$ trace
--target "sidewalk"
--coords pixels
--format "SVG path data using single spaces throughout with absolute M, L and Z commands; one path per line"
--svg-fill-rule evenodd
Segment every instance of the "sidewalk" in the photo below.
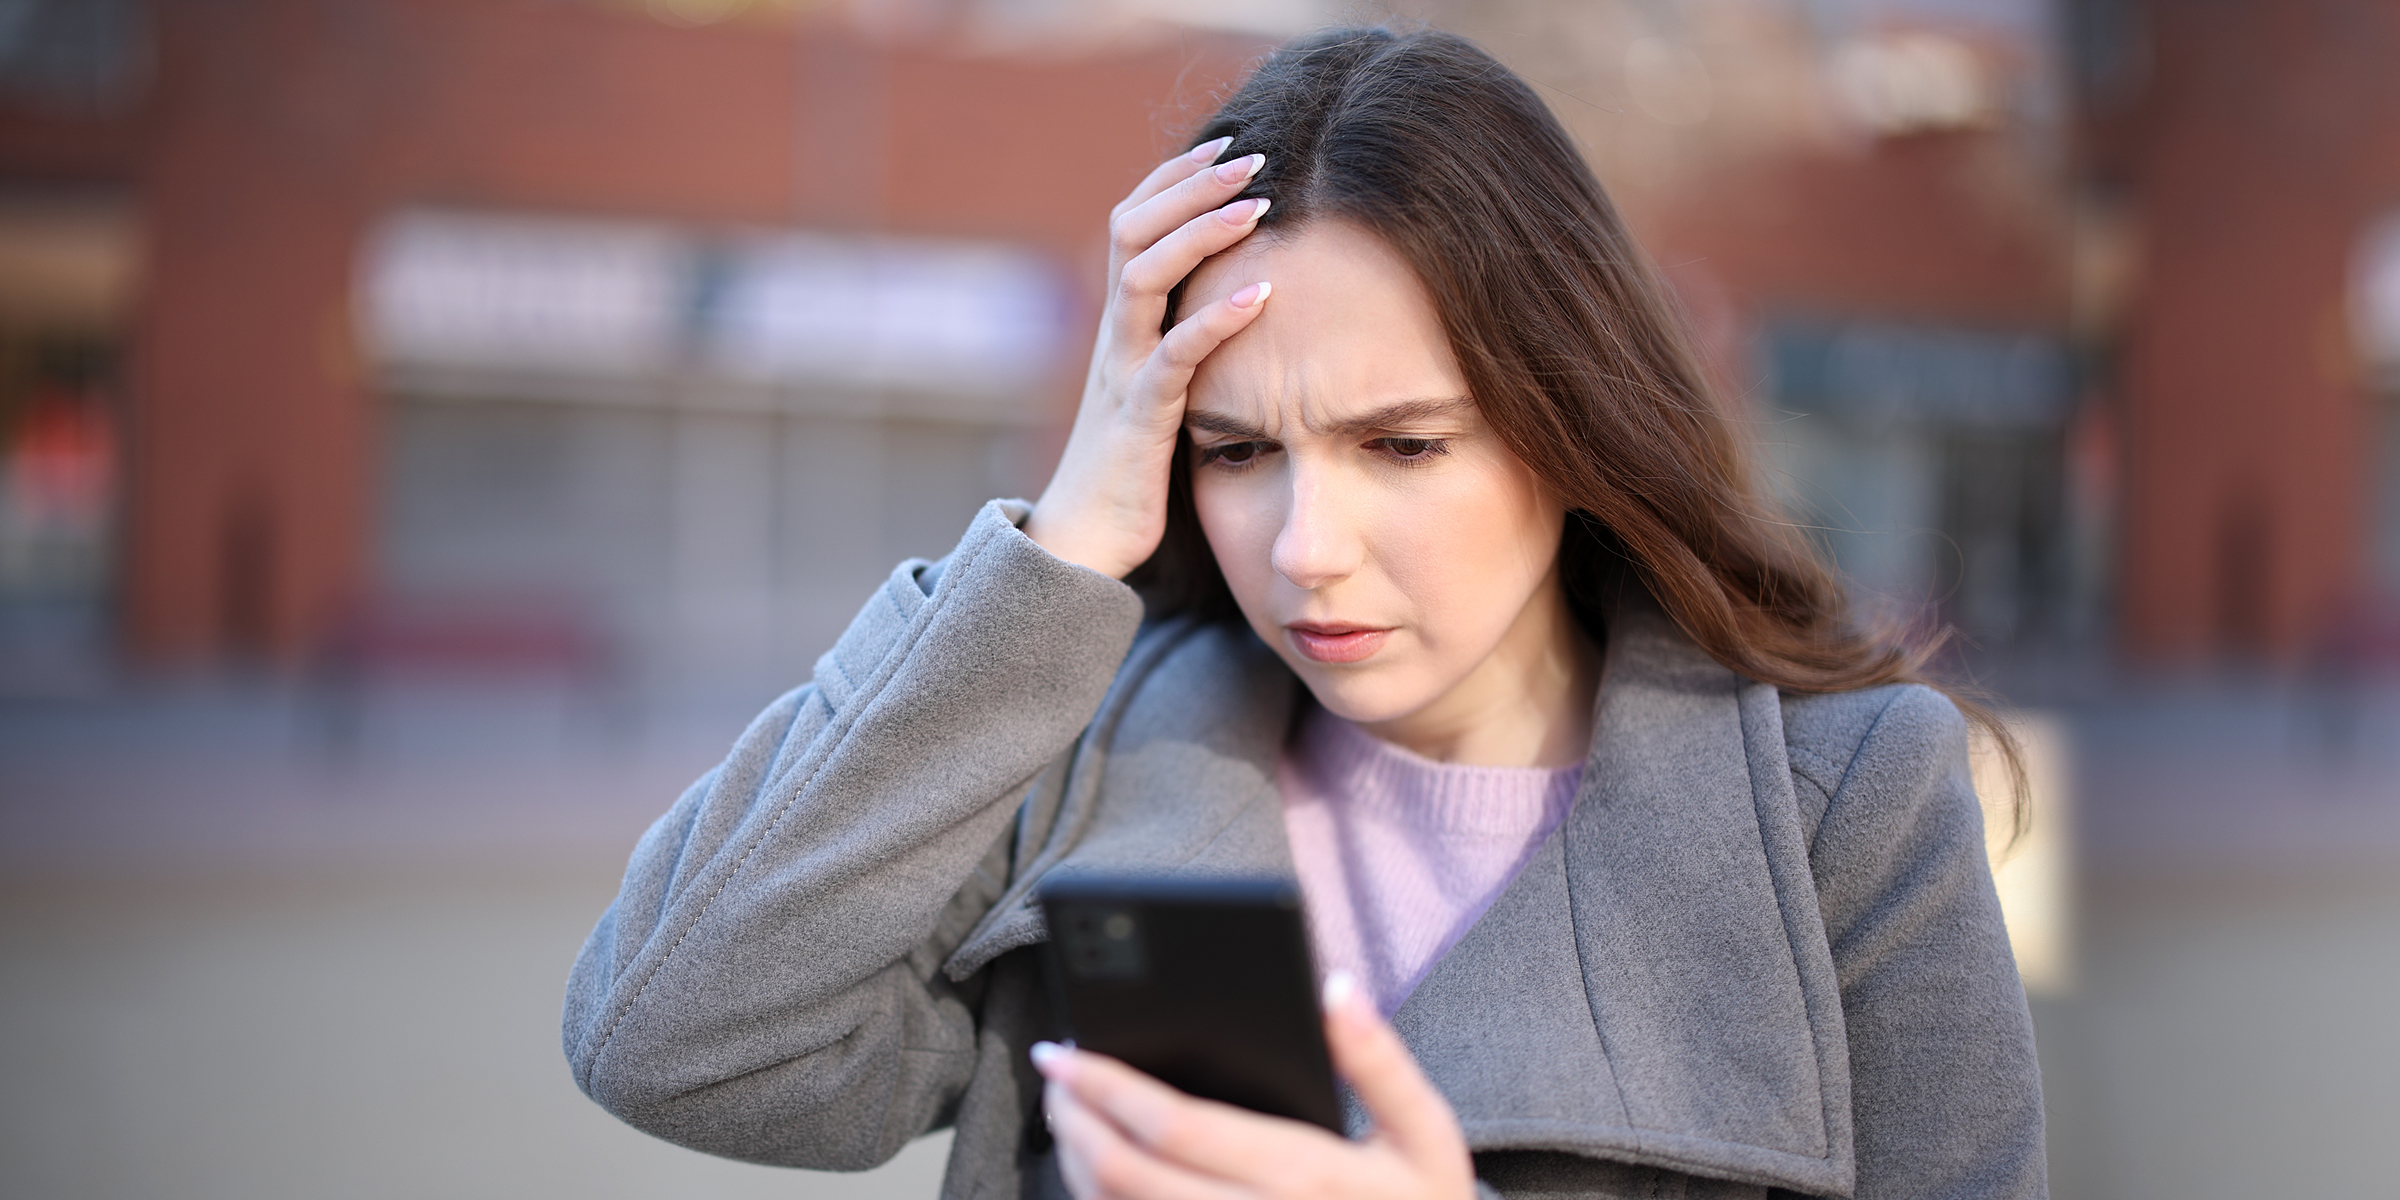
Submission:
M 558 1011 L 566 972 L 585 934 L 614 894 L 627 852 L 646 825 L 720 756 L 751 715 L 748 697 L 603 728 L 562 695 L 425 690 L 376 698 L 359 745 L 346 754 L 322 741 L 306 703 L 272 690 L 182 689 L 0 710 L 0 1015 L 12 1033 L 0 1047 L 0 1193 L 29 1200 L 264 1200 L 705 1196 L 824 1200 L 908 1200 L 937 1194 L 948 1136 L 928 1137 L 878 1172 L 832 1175 L 749 1166 L 683 1150 L 624 1127 L 576 1092 L 559 1048 Z

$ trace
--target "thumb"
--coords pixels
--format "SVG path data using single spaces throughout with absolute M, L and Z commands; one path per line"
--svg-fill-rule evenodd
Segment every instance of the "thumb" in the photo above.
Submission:
M 1388 1140 L 1403 1156 L 1424 1165 L 1466 1170 L 1466 1147 L 1455 1116 L 1444 1098 L 1431 1084 L 1398 1034 L 1376 1011 L 1348 973 L 1336 971 L 1326 979 L 1324 1002 L 1328 1044 L 1335 1067 L 1348 1081 L 1373 1118 L 1378 1138 Z

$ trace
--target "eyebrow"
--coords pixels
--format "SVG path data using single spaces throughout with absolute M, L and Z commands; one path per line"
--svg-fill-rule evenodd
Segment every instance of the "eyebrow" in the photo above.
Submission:
M 1466 396 L 1406 400 L 1335 422 L 1314 431 L 1346 436 L 1385 431 L 1400 427 L 1451 417 L 1474 406 L 1472 399 Z M 1206 411 L 1187 411 L 1184 424 L 1189 430 L 1248 440 L 1268 440 L 1266 430 L 1262 427 L 1229 415 Z

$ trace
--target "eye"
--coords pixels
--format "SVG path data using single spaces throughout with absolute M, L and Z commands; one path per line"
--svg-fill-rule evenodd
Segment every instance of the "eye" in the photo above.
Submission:
M 1403 462 L 1422 462 L 1447 453 L 1449 448 L 1446 440 L 1429 438 L 1387 437 L 1378 439 L 1371 444 L 1390 457 Z
M 1202 447 L 1199 452 L 1200 465 L 1220 464 L 1231 467 L 1242 467 L 1252 463 L 1267 450 L 1266 444 L 1255 441 L 1246 441 Z

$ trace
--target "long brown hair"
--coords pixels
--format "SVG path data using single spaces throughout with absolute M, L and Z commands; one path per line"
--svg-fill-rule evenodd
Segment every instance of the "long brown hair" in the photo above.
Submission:
M 1263 152 L 1266 166 L 1242 194 L 1273 198 L 1262 233 L 1328 218 L 1349 221 L 1386 239 L 1430 291 L 1475 402 L 1507 445 L 1570 510 L 1560 563 L 1572 597 L 1588 619 L 1600 608 L 1599 591 L 1629 570 L 1704 652 L 1738 674 L 1796 692 L 1835 692 L 1894 682 L 1920 682 L 1942 639 L 1854 623 L 1836 573 L 1758 487 L 1745 434 L 1707 384 L 1676 309 L 1569 136 L 1526 82 L 1470 42 L 1446 33 L 1342 28 L 1302 38 L 1271 54 L 1190 140 L 1193 145 L 1230 135 L 1226 159 Z M 1235 605 L 1191 507 L 1188 450 L 1176 456 L 1166 539 L 1132 579 L 1155 611 L 1231 616 Z M 1955 688 L 1943 689 L 1997 744 L 2015 774 L 2018 830 L 2027 818 L 2016 741 L 1992 712 Z

